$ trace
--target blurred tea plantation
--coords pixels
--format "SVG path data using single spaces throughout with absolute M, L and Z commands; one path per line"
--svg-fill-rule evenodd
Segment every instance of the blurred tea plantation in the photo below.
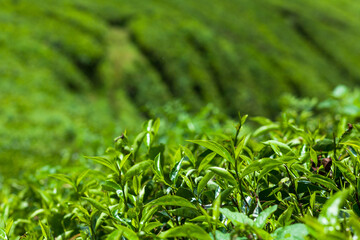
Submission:
M 229 116 L 235 117 L 238 111 L 254 116 L 261 115 L 273 118 L 278 115 L 280 108 L 279 98 L 285 93 L 298 97 L 316 97 L 321 100 L 327 99 L 339 83 L 352 88 L 360 83 L 360 18 L 360 3 L 353 1 L 326 0 L 321 1 L 299 0 L 290 1 L 270 0 L 220 0 L 209 1 L 159 0 L 148 1 L 108 0 L 51 0 L 45 1 L 31 0 L 0 0 L 0 7 L 0 173 L 7 175 L 15 174 L 18 170 L 49 163 L 69 162 L 87 154 L 100 154 L 111 141 L 125 130 L 138 132 L 143 121 L 151 117 L 163 117 L 163 140 L 180 144 L 184 136 L 190 138 L 203 131 L 224 132 L 219 126 L 227 125 Z

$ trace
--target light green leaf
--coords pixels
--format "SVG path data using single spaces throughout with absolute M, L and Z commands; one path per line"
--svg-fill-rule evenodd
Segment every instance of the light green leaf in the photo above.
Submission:
M 179 162 L 178 161 L 172 169 L 170 173 L 170 179 L 175 185 L 177 180 L 177 179 L 179 175 L 181 168 L 184 158 L 185 157 L 181 158 Z
M 315 164 L 316 167 L 318 164 L 318 159 L 316 151 L 312 148 L 310 148 L 310 156 L 312 160 Z
M 117 170 L 112 162 L 112 161 L 109 160 L 107 156 L 101 157 L 88 157 L 86 156 L 85 158 L 93 160 L 93 161 L 98 163 L 110 169 L 114 172 L 117 173 Z
M 124 178 L 125 178 L 125 182 L 126 181 L 136 175 L 138 175 L 140 174 L 144 171 L 148 170 L 153 163 L 153 161 L 151 160 L 147 160 L 142 162 L 141 162 L 134 165 L 129 169 L 127 171 Z
M 164 224 L 157 221 L 155 222 L 151 222 L 146 225 L 143 230 L 146 232 L 149 232 L 156 228 L 164 225 Z
M 350 189 L 346 189 L 338 192 L 327 201 L 326 202 L 323 207 L 319 217 L 318 220 L 321 224 L 325 225 L 329 225 L 333 226 L 337 223 L 338 219 L 339 212 L 343 204 L 350 193 Z
M 136 233 L 132 230 L 126 227 L 121 225 L 118 225 L 116 226 L 118 230 L 116 231 L 121 231 L 124 236 L 128 239 L 135 240 L 139 240 L 139 239 Z
M 5 230 L 4 230 L 0 228 L 0 240 L 8 240 L 7 234 L 6 234 Z
M 160 178 L 164 178 L 162 165 L 161 160 L 161 153 L 160 153 L 155 157 L 154 162 L 154 168 L 155 172 Z
M 86 197 L 82 197 L 82 199 L 84 199 L 88 201 L 91 205 L 100 211 L 106 213 L 108 212 L 108 209 L 101 204 L 96 200 L 91 198 Z
M 234 160 L 231 155 L 223 146 L 218 143 L 214 141 L 208 140 L 187 140 L 190 142 L 200 145 L 209 149 L 218 154 L 224 158 L 228 161 L 233 165 L 234 165 Z
M 194 156 L 190 150 L 186 147 L 182 146 L 182 148 L 185 154 L 189 159 L 193 166 L 194 168 L 195 166 L 196 160 Z
M 123 231 L 119 230 L 116 230 L 114 231 L 110 234 L 107 236 L 106 240 L 120 240 L 122 239 Z
M 176 227 L 172 228 L 167 231 L 160 234 L 159 237 L 164 239 L 168 238 L 183 237 L 190 239 L 197 238 L 195 239 L 207 240 L 211 240 L 211 238 L 209 234 L 203 229 L 199 226 L 191 223 L 184 223 L 186 224 Z
M 360 150 L 360 143 L 358 141 L 350 140 L 342 143 L 340 143 L 340 144 L 353 147 L 355 149 L 356 149 Z
M 204 168 L 205 170 L 206 164 L 207 166 L 209 162 L 210 163 L 212 159 L 216 156 L 217 153 L 215 152 L 211 152 L 211 153 L 207 155 L 207 156 L 203 158 L 198 168 L 199 174 Z
M 277 166 L 282 164 L 282 161 L 270 158 L 265 158 L 263 159 L 262 159 L 254 161 L 244 169 L 240 177 L 241 178 L 242 178 L 247 175 L 256 171 L 260 171 L 261 170 L 265 167 L 270 166 Z
M 322 185 L 333 190 L 339 191 L 339 190 L 336 185 L 334 181 L 324 176 L 318 174 L 314 174 L 308 177 L 308 179 L 313 183 L 317 183 Z
M 274 130 L 279 129 L 279 125 L 277 124 L 271 124 L 269 125 L 263 126 L 257 129 L 253 134 L 254 137 L 258 136 L 270 131 Z
M 297 223 L 292 225 L 279 228 L 273 233 L 270 235 L 276 239 L 274 240 L 304 240 L 305 238 L 309 233 L 305 224 Z
M 90 169 L 83 171 L 76 179 L 76 186 L 80 186 L 79 185 L 82 180 L 90 171 Z
M 246 225 L 253 226 L 255 222 L 246 215 L 242 213 L 236 212 L 232 212 L 229 210 L 225 208 L 220 208 L 220 212 L 224 215 L 235 225 Z
M 333 164 L 338 167 L 338 168 L 341 172 L 346 180 L 350 183 L 355 187 L 356 187 L 355 180 L 356 182 L 356 178 L 355 176 L 351 170 L 347 165 L 342 162 L 338 161 L 332 161 Z
M 226 169 L 218 167 L 209 167 L 208 169 L 210 170 L 216 174 L 229 181 L 229 182 L 235 186 L 237 183 L 235 179 Z
M 50 174 L 52 175 L 48 175 L 51 177 L 57 179 L 66 183 L 73 187 L 75 190 L 76 188 L 76 187 L 72 179 L 68 176 L 64 174 Z
M 179 196 L 170 195 L 166 195 L 154 200 L 154 201 L 149 202 L 146 206 L 177 206 L 184 207 L 195 208 L 196 210 L 196 207 L 186 199 Z
M 212 216 L 214 221 L 218 221 L 218 220 L 220 213 L 221 197 L 221 195 L 219 195 L 215 200 L 213 203 L 212 210 Z
M 104 182 L 101 186 L 102 186 L 104 190 L 113 192 L 117 192 L 117 191 L 121 190 L 121 186 L 117 183 L 114 182 L 110 180 L 108 180 Z
M 200 181 L 198 185 L 197 190 L 198 195 L 201 194 L 201 193 L 204 189 L 209 180 L 212 179 L 215 174 L 214 172 L 208 172 Z
M 265 226 L 267 218 L 274 212 L 277 210 L 277 205 L 275 205 L 267 208 L 259 214 L 255 221 L 255 226 L 261 229 Z

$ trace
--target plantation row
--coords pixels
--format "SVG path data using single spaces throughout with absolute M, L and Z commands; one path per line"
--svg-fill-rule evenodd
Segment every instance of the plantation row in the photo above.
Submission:
M 0 20 L 1 36 L 0 59 L 5 59 L 0 66 L 0 105 L 4 107 L 0 111 L 0 158 L 2 174 L 12 174 L 31 165 L 68 157 L 78 152 L 93 154 L 101 152 L 113 137 L 113 133 L 125 128 L 137 132 L 142 121 L 157 116 L 165 104 L 178 98 L 193 111 L 202 109 L 206 103 L 211 102 L 224 113 L 235 117 L 238 110 L 254 115 L 258 114 L 275 117 L 279 109 L 278 103 L 269 98 L 289 92 L 297 96 L 326 96 L 336 84 L 342 83 L 351 86 L 359 83 L 359 50 L 356 46 L 360 40 L 359 25 L 359 3 L 355 1 L 340 2 L 335 0 L 296 0 L 289 2 L 277 0 L 236 0 L 196 1 L 186 0 L 182 1 L 74 0 L 24 0 L 18 1 L 0 0 Z M 23 159 L 24 163 L 7 165 L 14 159 Z
M 251 118 L 252 122 L 257 122 L 260 126 L 253 130 L 246 128 L 247 115 L 241 116 L 231 134 L 209 134 L 205 132 L 181 146 L 161 143 L 164 139 L 159 132 L 161 128 L 159 119 L 144 122 L 142 131 L 132 138 L 125 133 L 115 139 L 113 147 L 109 147 L 103 155 L 87 157 L 87 162 L 76 166 L 45 166 L 18 179 L 10 180 L 3 185 L 0 195 L 0 239 L 116 239 L 215 239 L 219 240 L 242 239 L 356 239 L 360 236 L 359 167 L 360 136 L 359 127 L 354 121 L 356 105 L 350 105 L 341 113 L 320 110 L 328 107 L 334 110 L 343 103 L 342 94 L 347 94 L 348 103 L 352 95 L 340 86 L 334 91 L 332 99 L 318 104 L 311 100 L 286 100 L 291 107 L 276 122 L 262 117 Z

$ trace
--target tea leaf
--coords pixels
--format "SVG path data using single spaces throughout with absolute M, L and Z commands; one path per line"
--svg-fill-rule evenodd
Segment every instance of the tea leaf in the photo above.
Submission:
M 164 177 L 163 172 L 163 167 L 161 161 L 161 153 L 160 153 L 155 157 L 154 162 L 154 168 L 155 172 L 158 176 L 162 178 Z
M 158 206 L 174 206 L 187 207 L 196 209 L 196 207 L 186 199 L 178 196 L 170 195 L 168 196 L 163 196 L 148 203 L 146 206 L 153 206 L 151 207 Z
M 168 238 L 185 237 L 189 239 L 194 238 L 204 240 L 211 240 L 210 236 L 207 232 L 197 225 L 190 223 L 185 223 L 184 225 L 172 228 L 164 232 L 159 235 L 160 238 Z
M 149 167 L 154 164 L 152 160 L 147 160 L 142 162 L 141 162 L 134 165 L 129 169 L 127 171 L 124 177 L 125 181 L 126 181 L 136 175 L 138 175 L 145 171 L 149 170 Z
M 218 154 L 234 165 L 234 160 L 229 152 L 222 146 L 216 142 L 209 140 L 187 140 L 190 142 L 200 145 L 209 149 Z
M 292 225 L 283 227 L 276 229 L 274 233 L 273 233 L 270 235 L 276 239 L 274 240 L 303 240 L 309 233 L 306 226 L 305 225 L 300 223 L 297 223 Z
M 275 205 L 268 208 L 261 212 L 259 216 L 256 218 L 255 222 L 255 226 L 261 229 L 265 226 L 267 218 L 273 213 L 277 210 L 277 205 Z
M 242 213 L 236 212 L 232 212 L 229 210 L 225 208 L 220 208 L 220 212 L 228 218 L 233 224 L 238 225 L 247 225 L 252 226 L 254 225 L 254 221 L 249 218 L 249 217 Z
M 235 179 L 226 169 L 218 167 L 209 167 L 209 170 L 229 181 L 229 182 L 234 185 L 233 186 L 237 185 L 237 183 Z

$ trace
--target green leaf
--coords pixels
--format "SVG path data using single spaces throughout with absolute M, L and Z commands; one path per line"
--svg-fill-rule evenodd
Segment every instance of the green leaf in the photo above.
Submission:
M 318 159 L 316 151 L 312 148 L 310 148 L 310 156 L 312 160 L 315 164 L 316 167 L 318 164 Z
M 113 163 L 107 158 L 110 158 L 106 156 L 104 157 L 91 157 L 85 156 L 85 158 L 92 160 L 95 162 L 96 162 L 110 169 L 114 172 L 117 173 L 117 170 Z
M 96 200 L 88 197 L 82 197 L 82 199 L 84 199 L 88 201 L 91 205 L 100 211 L 106 213 L 108 213 L 108 209 L 102 205 Z
M 231 233 L 222 233 L 221 231 L 217 230 L 216 229 L 215 236 L 216 238 L 214 239 L 219 240 L 231 240 L 231 235 L 232 237 Z
M 218 154 L 224 158 L 228 161 L 233 165 L 234 165 L 234 160 L 231 155 L 223 146 L 218 143 L 214 141 L 208 140 L 187 140 L 190 142 L 200 145 L 209 149 Z
M 270 166 L 277 166 L 282 164 L 282 161 L 270 158 L 265 158 L 258 160 L 254 161 L 244 169 L 240 177 L 241 178 L 242 178 L 247 175 L 256 171 L 260 171 L 261 170 L 265 167 Z
M 243 150 L 246 138 L 244 137 L 243 137 L 236 147 L 235 154 L 235 159 L 239 159 L 238 158 L 242 151 Z
M 205 169 L 206 165 L 208 165 L 208 163 L 210 163 L 212 159 L 216 156 L 217 153 L 216 152 L 212 152 L 209 154 L 205 157 L 204 157 L 199 165 L 198 169 L 199 173 L 204 169 Z
M 355 176 L 351 170 L 347 165 L 342 162 L 338 161 L 332 161 L 333 164 L 338 167 L 338 168 L 341 172 L 346 180 L 350 183 L 355 187 L 356 187 L 355 180 L 356 182 L 356 178 Z
M 53 239 L 51 233 L 49 226 L 44 224 L 40 221 L 39 220 L 39 224 L 41 228 L 43 237 L 47 240 Z
M 129 158 L 131 154 L 130 152 L 129 154 L 125 155 L 121 160 L 120 165 L 119 163 L 119 168 L 122 169 L 124 165 Z
M 102 185 L 101 185 L 103 189 L 107 191 L 116 192 L 121 190 L 121 186 L 117 183 L 114 182 L 110 180 L 105 181 Z
M 246 225 L 253 226 L 255 222 L 246 215 L 242 213 L 236 212 L 232 212 L 229 210 L 225 208 L 220 208 L 220 212 L 224 215 L 235 225 Z
M 267 208 L 259 214 L 255 221 L 255 226 L 261 229 L 265 226 L 267 218 L 274 212 L 277 210 L 277 205 L 275 205 Z
M 146 206 L 177 206 L 184 207 L 195 208 L 196 210 L 196 207 L 186 199 L 178 196 L 170 195 L 165 195 L 167 196 L 163 196 L 148 203 Z
M 270 235 L 276 239 L 274 240 L 304 240 L 305 238 L 309 233 L 305 224 L 297 223 L 292 225 L 283 227 L 276 229 L 274 233 L 273 233 Z
M 221 195 L 219 195 L 215 200 L 213 203 L 212 209 L 213 213 L 212 211 L 212 216 L 214 221 L 218 221 L 218 220 L 220 213 L 221 197 Z
M 318 174 L 314 174 L 308 177 L 308 179 L 313 183 L 317 183 L 322 185 L 333 190 L 339 191 L 339 190 L 336 185 L 334 181 L 324 176 Z
M 170 179 L 175 185 L 177 180 L 177 179 L 179 175 L 184 158 L 185 157 L 181 158 L 179 162 L 178 161 L 172 169 L 170 173 Z
M 11 228 L 14 222 L 15 221 L 11 218 L 9 219 L 8 219 L 6 223 L 5 230 L 6 234 L 9 235 L 10 233 Z
M 216 174 L 227 180 L 232 184 L 235 186 L 237 183 L 235 179 L 226 169 L 218 167 L 209 167 L 208 169 L 215 173 Z
M 80 186 L 79 185 L 82 180 L 90 171 L 90 169 L 83 171 L 76 179 L 76 186 Z
M 318 220 L 321 224 L 326 225 L 334 226 L 337 223 L 338 219 L 339 212 L 343 204 L 350 193 L 350 189 L 346 189 L 338 192 L 334 195 L 325 203 L 319 216 Z
M 194 156 L 190 150 L 186 147 L 182 146 L 182 148 L 185 154 L 189 159 L 193 166 L 194 167 L 195 167 L 196 161 L 195 157 Z
M 151 206 L 147 206 L 149 207 L 143 209 L 142 213 L 142 217 L 140 223 L 140 231 L 142 227 L 146 225 L 149 220 L 151 220 L 151 218 L 153 215 L 158 209 L 157 207 L 153 207 L 153 209 Z
M 144 171 L 148 170 L 153 163 L 153 161 L 151 160 L 148 160 L 141 162 L 134 165 L 129 169 L 127 171 L 124 178 L 125 180 L 126 181 L 136 175 L 138 175 L 140 174 Z
M 263 144 L 268 145 L 272 148 L 277 155 L 281 156 L 284 154 L 282 153 L 292 152 L 291 148 L 286 144 L 275 140 L 269 140 L 265 142 L 263 142 Z
M 272 124 L 264 126 L 263 126 L 257 129 L 253 134 L 254 137 L 256 137 L 270 131 L 279 129 L 279 125 L 277 124 Z
M 0 228 L 0 240 L 8 240 L 7 234 L 6 234 L 5 230 L 4 230 Z
M 72 179 L 68 176 L 64 174 L 50 174 L 52 175 L 48 175 L 51 177 L 57 179 L 66 183 L 70 185 L 75 189 L 76 189 L 76 187 Z
M 200 181 L 198 185 L 197 190 L 198 195 L 202 193 L 201 192 L 205 189 L 205 187 L 209 180 L 213 178 L 215 174 L 214 172 L 208 172 Z
M 149 233 L 151 231 L 156 228 L 164 225 L 164 224 L 157 221 L 155 222 L 151 222 L 146 225 L 143 229 L 144 231 Z
M 120 240 L 122 239 L 123 231 L 119 230 L 116 230 L 114 231 L 110 234 L 107 236 L 106 240 Z
M 360 150 L 360 145 L 358 141 L 351 140 L 341 143 L 340 144 L 352 147 L 352 148 Z
M 203 229 L 199 226 L 191 223 L 184 223 L 186 224 L 176 227 L 172 228 L 165 232 L 162 232 L 159 236 L 159 237 L 164 239 L 169 238 L 181 237 L 185 237 L 189 239 L 193 239 L 194 238 L 204 240 L 211 240 L 211 238 L 209 234 Z
M 334 149 L 334 144 L 333 140 L 329 139 L 322 139 L 324 140 L 317 141 L 315 145 L 313 147 L 314 150 L 319 151 L 330 151 Z
M 164 178 L 163 171 L 163 169 L 161 161 L 161 153 L 160 153 L 155 157 L 154 162 L 154 168 L 155 172 L 160 178 Z
M 130 229 L 124 226 L 120 225 L 116 225 L 117 231 L 121 231 L 124 236 L 128 239 L 135 240 L 139 240 L 139 239 L 136 233 Z

